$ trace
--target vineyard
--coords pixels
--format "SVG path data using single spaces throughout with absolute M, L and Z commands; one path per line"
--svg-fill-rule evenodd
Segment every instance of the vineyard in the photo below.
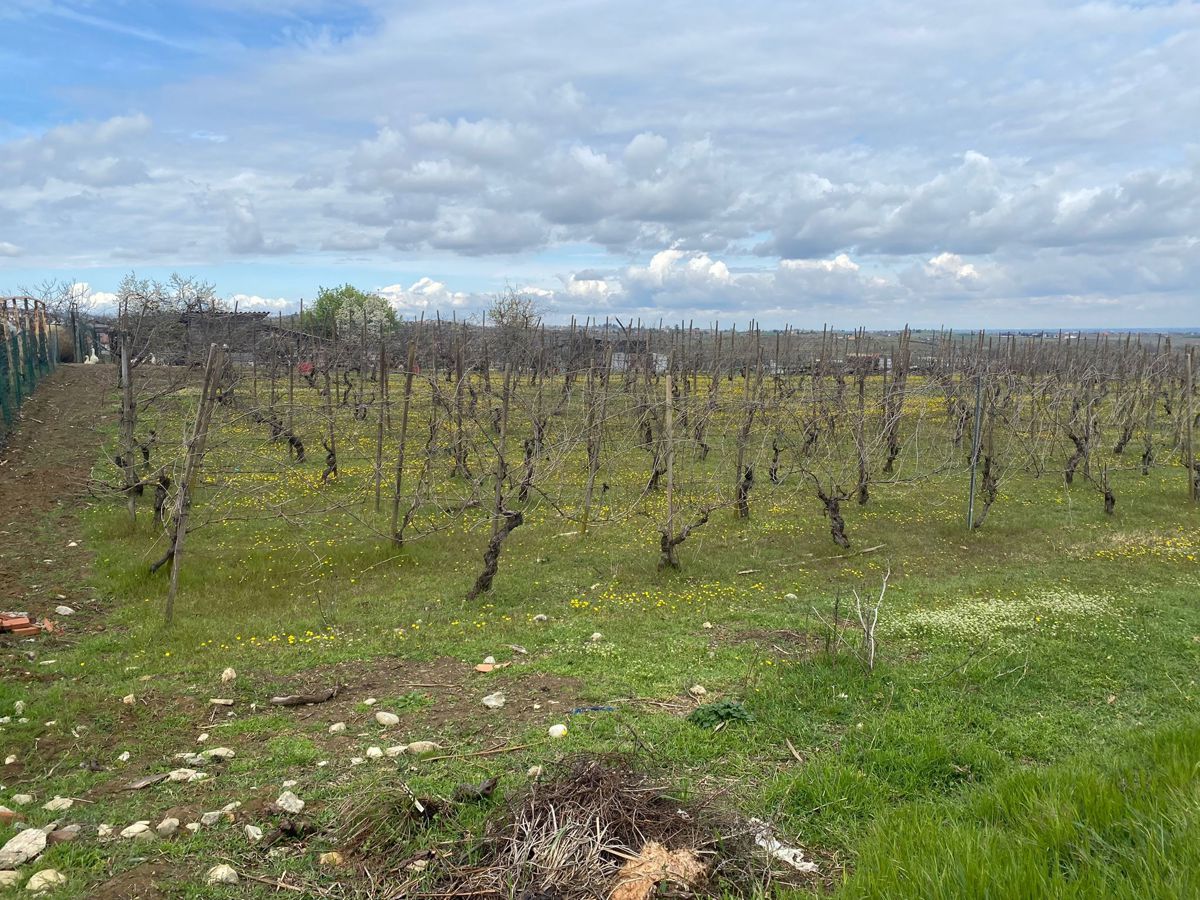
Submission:
M 1200 868 L 1193 766 L 1199 749 L 1194 676 L 1200 637 L 1195 375 L 1191 348 L 1163 337 L 678 328 L 588 320 L 550 329 L 513 296 L 482 321 L 274 318 L 226 309 L 183 280 L 167 287 L 129 282 L 93 407 L 99 426 L 70 438 L 95 459 L 77 517 L 47 526 L 47 557 L 86 552 L 94 576 L 61 592 L 74 611 L 19 659 L 10 651 L 0 702 L 26 711 L 0 726 L 14 759 L 5 783 L 38 802 L 17 813 L 36 826 L 80 824 L 79 837 L 48 847 L 42 859 L 67 874 L 63 896 L 222 897 L 229 867 L 245 896 L 396 897 L 648 897 L 659 882 L 698 896 L 1186 896 Z M 27 592 L 30 605 L 57 581 L 47 572 Z

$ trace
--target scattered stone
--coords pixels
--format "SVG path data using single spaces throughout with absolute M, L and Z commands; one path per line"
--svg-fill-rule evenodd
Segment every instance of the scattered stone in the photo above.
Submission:
M 234 705 L 234 700 L 226 698 L 210 698 L 210 704 L 213 705 L 225 706 L 230 707 Z
M 338 734 L 343 733 L 346 729 L 346 724 L 343 722 L 336 722 L 329 726 L 328 730 L 330 734 Z
M 188 823 L 184 826 L 186 830 L 193 834 L 198 833 L 201 828 L 201 824 L 198 822 L 192 822 Z
M 375 719 L 377 723 L 385 727 L 391 727 L 399 724 L 399 718 L 396 714 L 384 711 L 377 711 L 375 714 Z
M 710 631 L 713 627 L 712 622 L 707 621 L 702 624 L 702 628 Z
M 26 708 L 26 703 L 22 700 L 18 700 L 14 702 L 14 713 L 18 716 L 22 716 Z
M 702 697 L 707 694 L 707 690 L 700 684 L 696 684 L 689 688 L 689 693 L 694 697 Z
M 370 697 L 363 701 L 363 704 L 367 706 L 374 706 L 378 702 L 376 698 Z
M 221 811 L 224 813 L 231 813 L 240 808 L 242 805 L 241 801 L 232 801 L 224 806 Z
M 79 836 L 82 829 L 82 825 L 76 824 L 73 824 L 52 830 L 47 836 L 47 840 L 48 846 L 51 846 L 76 840 Z
M 54 812 L 64 811 L 71 808 L 75 801 L 71 798 L 65 798 L 60 796 L 56 796 L 42 806 L 43 810 Z
M 536 780 L 540 779 L 543 773 L 543 767 L 540 765 L 532 765 L 527 771 L 527 777 L 531 780 Z
M 281 786 L 285 789 L 288 789 L 294 787 L 299 783 L 298 780 L 293 779 L 289 779 L 282 782 Z
M 144 840 L 148 840 L 154 837 L 154 832 L 151 828 L 148 820 L 143 820 L 134 823 L 120 831 L 120 837 L 128 839 Z
M 36 828 L 26 828 L 10 839 L 0 850 L 0 869 L 9 869 L 16 868 L 39 855 L 45 849 L 47 842 L 47 834 L 40 829 Z
M 223 814 L 222 811 L 215 811 L 205 812 L 201 817 L 200 822 L 203 826 L 208 827 L 216 825 L 220 820 Z
M 5 765 L 11 765 L 17 762 L 18 757 L 14 754 L 11 754 L 6 757 L 5 761 Z
M 67 883 L 67 877 L 57 870 L 51 869 L 45 869 L 34 874 L 26 884 L 26 890 L 32 893 L 44 893 Z
M 112 825 L 105 823 L 100 823 L 97 828 L 97 838 L 103 840 L 111 838 L 113 834 L 114 829 Z
M 236 671 L 231 667 L 225 668 L 220 677 L 221 684 L 227 684 L 233 682 L 237 677 Z
M 544 614 L 538 614 L 533 617 L 532 621 L 536 623 L 544 623 L 548 621 L 548 616 Z
M 207 773 L 201 772 L 194 769 L 184 768 L 171 771 L 168 775 L 168 780 L 175 782 L 191 782 L 203 780 L 209 777 Z
M 349 761 L 352 766 L 357 766 L 363 764 L 366 760 L 362 757 L 351 757 Z
M 203 733 L 198 736 L 197 741 L 199 743 L 206 743 L 209 739 L 209 733 Z
M 377 746 L 372 746 L 367 748 L 366 753 L 367 758 L 372 759 L 379 759 L 383 757 L 383 750 Z
M 406 745 L 405 752 L 412 755 L 425 755 L 441 749 L 441 745 L 431 741 L 416 741 Z
M 63 605 L 59 605 L 55 607 L 55 613 L 60 616 L 69 616 L 74 614 L 75 610 L 69 606 Z
M 17 813 L 6 806 L 0 805 L 0 824 L 8 825 L 17 817 Z
M 566 725 L 562 724 L 554 724 L 548 730 L 548 734 L 551 738 L 560 739 L 566 737 L 568 730 Z
M 593 643 L 597 643 L 603 640 L 603 635 L 599 632 L 595 632 L 590 635 L 589 641 Z
M 483 660 L 483 664 L 488 665 L 495 665 L 497 660 L 492 656 L 488 656 Z
M 203 751 L 200 755 L 206 758 L 213 758 L 221 760 L 228 760 L 234 758 L 236 752 L 231 749 L 226 747 L 217 747 Z
M 0 888 L 6 888 L 15 887 L 20 881 L 21 877 L 20 873 L 14 870 L 4 870 L 0 872 Z
M 209 869 L 206 875 L 206 882 L 210 885 L 235 885 L 239 883 L 239 876 L 235 869 L 227 864 L 219 864 Z
M 179 819 L 172 817 L 167 817 L 158 824 L 155 829 L 158 835 L 164 838 L 168 838 L 174 835 L 178 830 L 180 826 Z
M 404 753 L 407 748 L 406 745 L 398 745 L 386 748 L 385 755 L 390 758 L 395 758 Z
M 344 856 L 338 851 L 329 851 L 331 852 L 320 853 L 319 860 L 320 865 L 331 867 L 341 867 L 344 863 Z
M 131 757 L 131 753 L 128 751 L 124 751 L 117 757 L 118 761 L 123 762 L 128 762 Z
M 122 698 L 122 704 L 127 705 L 133 706 L 136 702 L 136 697 L 132 692 Z
M 256 843 L 263 838 L 263 831 L 260 827 L 250 824 L 245 825 L 243 830 L 246 837 L 251 843 Z
M 299 798 L 289 790 L 280 795 L 275 802 L 275 805 L 284 811 L 293 814 L 298 814 L 305 808 L 305 802 Z
M 503 692 L 498 691 L 484 697 L 482 700 L 483 705 L 490 709 L 500 709 L 505 705 L 506 699 Z

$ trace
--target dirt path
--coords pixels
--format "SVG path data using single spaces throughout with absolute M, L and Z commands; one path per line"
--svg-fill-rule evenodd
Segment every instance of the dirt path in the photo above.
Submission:
M 35 616 L 52 615 L 55 605 L 85 605 L 89 598 L 82 596 L 91 560 L 78 526 L 78 513 L 86 492 L 86 483 L 98 449 L 97 431 L 102 421 L 106 395 L 113 388 L 113 369 L 104 366 L 64 365 L 41 385 L 21 409 L 19 424 L 0 453 L 0 608 L 27 611 Z

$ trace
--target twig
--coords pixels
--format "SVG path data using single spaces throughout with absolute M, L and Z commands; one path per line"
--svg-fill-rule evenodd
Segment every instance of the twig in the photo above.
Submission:
M 424 762 L 430 762 L 451 759 L 458 759 L 474 757 L 495 755 L 527 749 L 533 745 L 513 745 L 513 746 L 494 748 L 486 750 L 457 754 L 449 754 L 424 758 Z

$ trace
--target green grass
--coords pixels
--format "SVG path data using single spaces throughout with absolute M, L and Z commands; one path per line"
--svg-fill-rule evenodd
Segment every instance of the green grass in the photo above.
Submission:
M 87 545 L 96 555 L 94 590 L 111 605 L 107 630 L 70 644 L 39 646 L 48 683 L 0 681 L 0 710 L 25 699 L 29 722 L 3 725 L 4 748 L 29 762 L 19 780 L 6 779 L 0 803 L 19 788 L 38 795 L 29 821 L 49 821 L 39 804 L 56 793 L 79 797 L 130 772 L 164 770 L 205 731 L 239 755 L 207 782 L 101 796 L 70 811 L 72 821 L 125 825 L 180 805 L 213 810 L 232 800 L 273 799 L 290 778 L 318 821 L 332 827 L 346 798 L 403 781 L 416 793 L 450 794 L 458 783 L 501 774 L 501 794 L 521 790 L 526 769 L 574 750 L 626 750 L 697 796 L 716 790 L 741 813 L 772 819 L 783 839 L 808 848 L 840 881 L 846 897 L 1188 897 L 1199 893 L 1200 742 L 1195 677 L 1200 656 L 1200 523 L 1174 470 L 1155 470 L 1149 478 L 1118 472 L 1118 514 L 1106 518 L 1091 490 L 1013 473 L 983 530 L 963 529 L 964 472 L 876 487 L 870 505 L 844 509 L 854 547 L 882 549 L 848 557 L 831 543 L 819 505 L 797 484 L 757 486 L 748 523 L 723 510 L 681 548 L 682 573 L 656 571 L 659 496 L 581 538 L 542 505 L 509 540 L 492 595 L 471 605 L 463 601 L 488 537 L 482 517 L 430 522 L 445 528 L 398 551 L 360 525 L 375 514 L 362 497 L 349 515 L 325 513 L 299 529 L 285 520 L 227 518 L 189 536 L 174 627 L 161 624 L 166 579 L 145 573 L 158 536 L 145 513 L 134 530 L 116 506 L 97 505 L 86 513 Z M 43 859 L 71 875 L 70 897 L 150 853 L 174 862 L 167 897 L 207 897 L 202 870 L 221 856 L 246 871 L 326 882 L 336 876 L 317 868 L 314 851 L 271 860 L 228 825 L 147 847 L 86 841 L 51 849 Z M 361 705 L 371 691 L 349 685 L 346 737 L 331 743 L 329 710 L 281 711 L 265 704 L 269 695 L 321 679 L 324 667 L 355 662 L 363 679 L 401 659 L 420 671 L 449 656 L 468 679 L 467 715 L 452 716 L 453 698 L 421 687 L 388 687 L 374 708 Z M 870 674 L 850 652 L 825 652 L 825 625 L 840 594 L 843 617 L 850 589 L 874 595 L 887 568 L 893 572 L 880 620 L 879 664 Z M 513 691 L 547 675 L 566 680 L 561 703 L 524 718 L 486 712 L 477 700 L 504 683 Z M 349 764 L 365 747 L 434 739 L 456 752 L 529 744 L 513 753 L 459 759 Z M 716 730 L 687 722 L 686 691 L 700 683 L 711 701 L 740 702 L 751 718 Z M 315 508 L 333 497 L 354 499 L 362 471 L 320 493 L 311 461 L 295 476 L 298 501 Z M 413 845 L 479 833 L 485 809 L 418 835 Z M 612 464 L 613 493 L 631 489 L 643 477 L 645 453 Z M 374 724 L 372 708 L 398 712 L 402 725 L 386 732 Z M 469 673 L 488 654 L 513 665 L 488 676 Z M 232 718 L 206 705 L 216 695 L 235 698 Z M 571 726 L 563 743 L 545 737 L 554 720 Z M 571 705 L 616 705 L 617 711 L 570 714 Z M 240 672 L 233 686 L 218 682 L 227 665 Z M 272 896 L 267 886 L 249 884 L 243 896 Z M 79 768 L 90 757 L 109 771 Z

